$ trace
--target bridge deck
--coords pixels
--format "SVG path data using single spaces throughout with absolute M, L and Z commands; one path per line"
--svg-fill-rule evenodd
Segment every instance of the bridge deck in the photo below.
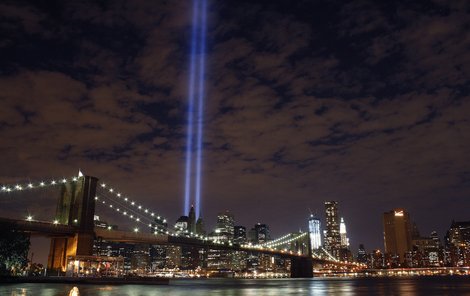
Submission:
M 77 231 L 76 227 L 71 226 L 67 225 L 55 224 L 49 222 L 37 221 L 32 221 L 12 219 L 6 218 L 0 218 L 0 223 L 6 225 L 14 225 L 15 228 L 19 230 L 29 232 L 33 234 L 42 234 L 54 236 L 57 235 L 63 235 L 70 236 L 74 235 Z

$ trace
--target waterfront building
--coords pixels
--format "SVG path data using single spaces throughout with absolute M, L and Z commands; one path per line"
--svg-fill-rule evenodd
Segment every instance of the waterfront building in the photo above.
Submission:
M 134 246 L 133 244 L 118 242 L 111 242 L 99 239 L 95 239 L 93 246 L 93 256 L 106 257 L 122 257 L 123 263 L 122 269 L 124 273 L 129 273 L 132 269 L 132 255 L 134 250 Z
M 215 270 L 219 271 L 224 270 L 232 270 L 234 261 L 233 258 L 233 251 L 228 250 L 210 249 L 209 249 L 207 253 L 207 268 L 210 270 Z
M 232 254 L 232 262 L 231 267 L 233 271 L 237 271 L 239 272 L 241 271 L 245 271 L 247 267 L 247 262 L 248 256 L 247 252 L 241 251 L 233 251 Z
M 405 253 L 412 251 L 412 230 L 410 220 L 410 214 L 403 209 L 396 209 L 391 211 L 383 213 L 384 240 L 385 252 L 389 254 L 394 254 L 398 255 L 400 263 L 405 262 Z
M 201 260 L 198 248 L 189 246 L 182 246 L 181 249 L 181 262 L 180 269 L 185 270 L 194 270 L 199 266 L 201 266 Z
M 411 255 L 412 260 L 407 262 L 407 266 L 412 267 L 434 267 L 441 266 L 441 260 L 440 256 L 441 252 L 441 244 L 436 232 L 434 230 L 429 237 L 417 237 L 413 238 L 412 243 L 413 244 L 412 257 Z
M 166 268 L 172 269 L 181 267 L 181 259 L 182 251 L 180 246 L 169 245 L 167 246 L 166 257 Z
M 360 244 L 358 249 L 357 258 L 357 262 L 360 263 L 366 264 L 367 262 L 367 254 L 363 244 Z
M 166 245 L 152 245 L 149 250 L 150 256 L 150 262 L 151 270 L 154 271 L 160 269 L 162 269 L 166 267 L 167 247 Z
M 150 251 L 149 253 L 150 246 L 147 244 L 135 244 L 133 250 L 132 249 L 131 262 L 132 270 L 135 272 L 139 274 L 143 274 L 149 271 L 151 266 L 150 263 Z
M 448 255 L 448 263 L 453 266 L 470 266 L 470 221 L 458 222 L 452 221 L 450 228 L 447 233 L 445 239 L 445 245 Z
M 367 265 L 369 269 L 379 269 L 384 268 L 384 255 L 381 251 L 377 249 L 378 250 L 373 250 L 368 256 L 368 258 Z

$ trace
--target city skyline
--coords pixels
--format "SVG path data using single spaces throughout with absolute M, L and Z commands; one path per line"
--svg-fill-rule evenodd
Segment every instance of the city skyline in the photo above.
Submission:
M 282 234 L 300 226 L 306 231 L 310 207 L 323 220 L 324 200 L 338 200 L 347 226 L 351 247 L 355 249 L 362 242 L 367 249 L 382 248 L 382 212 L 397 208 L 407 209 L 424 234 L 436 230 L 441 238 L 452 220 L 467 221 L 470 190 L 467 152 L 470 147 L 468 114 L 470 107 L 465 38 L 466 15 L 463 2 L 444 3 L 418 1 L 412 6 L 405 1 L 390 3 L 352 3 L 337 6 L 326 1 L 317 3 L 278 1 L 240 1 L 235 4 L 213 2 L 208 6 L 207 85 L 201 214 L 209 224 L 219 211 L 230 209 L 244 225 L 267 222 L 275 234 Z M 166 216 L 179 215 L 183 206 L 188 71 L 191 33 L 191 3 L 117 2 L 98 3 L 44 3 L 26 2 L 7 2 L 0 5 L 2 18 L 1 73 L 0 129 L 3 141 L 1 159 L 0 184 L 71 175 L 80 167 L 86 174 L 100 176 L 105 183 L 122 184 L 121 190 L 137 197 Z M 31 204 L 42 211 L 41 204 Z
M 429 236 L 419 232 L 419 226 L 413 223 L 406 209 L 400 208 L 383 213 L 384 251 L 372 248 L 368 254 L 361 243 L 357 257 L 351 253 L 346 225 L 338 201 L 325 201 L 325 215 L 324 244 L 320 246 L 316 237 L 321 233 L 320 221 L 312 214 L 308 217 L 309 231 L 294 231 L 277 238 L 272 238 L 269 225 L 257 223 L 248 232 L 246 227 L 237 225 L 234 215 L 228 210 L 218 213 L 216 226 L 206 233 L 201 218 L 196 221 L 195 208 L 191 207 L 187 215 L 181 216 L 174 224 L 138 201 L 117 191 L 110 184 L 98 183 L 98 178 L 84 175 L 80 172 L 78 176 L 37 183 L 1 185 L 2 194 L 17 194 L 43 191 L 53 187 L 60 188 L 56 211 L 52 217 L 44 218 L 35 217 L 31 214 L 22 219 L 14 215 L 13 220 L 2 217 L 2 223 L 14 225 L 39 232 L 48 241 L 47 232 L 76 231 L 75 239 L 70 240 L 62 236 L 52 236 L 47 266 L 51 269 L 68 266 L 62 254 L 65 244 L 68 253 L 74 250 L 81 250 L 77 257 L 94 254 L 99 263 L 108 252 L 117 255 L 124 246 L 125 264 L 123 273 L 139 270 L 145 272 L 153 270 L 154 259 L 158 260 L 158 266 L 171 266 L 194 270 L 206 264 L 209 269 L 232 270 L 238 271 L 258 269 L 268 272 L 275 270 L 284 276 L 287 266 L 284 259 L 260 255 L 249 255 L 249 250 L 259 250 L 270 253 L 275 248 L 279 255 L 288 252 L 293 256 L 302 256 L 315 260 L 328 260 L 340 263 L 350 264 L 356 260 L 372 269 L 395 268 L 401 267 L 412 268 L 445 268 L 440 271 L 455 272 L 444 267 L 464 267 L 468 265 L 470 255 L 468 245 L 470 241 L 470 225 L 468 221 L 453 221 L 443 240 L 434 230 Z M 109 209 L 121 217 L 150 228 L 146 231 L 138 227 L 123 230 L 99 218 L 103 209 Z M 293 277 L 308 277 L 309 272 L 299 266 L 306 266 L 301 264 L 290 271 Z M 158 242 L 166 244 L 169 239 L 178 244 L 179 236 L 183 239 L 180 246 L 159 246 Z M 74 256 L 72 252 L 67 257 L 68 262 L 72 264 L 67 270 L 75 270 L 74 260 L 68 260 Z M 207 246 L 205 242 L 213 245 L 214 249 L 196 251 L 198 247 Z M 34 244 L 30 249 L 31 259 L 38 250 Z M 119 243 L 119 237 L 126 238 L 126 246 Z M 145 242 L 157 242 L 155 246 L 145 247 Z M 217 249 L 220 244 L 236 250 Z M 35 259 L 42 263 L 43 259 L 40 257 Z M 291 257 L 291 264 L 295 264 L 295 259 Z M 45 250 L 39 249 L 39 256 Z M 161 250 L 153 253 L 150 249 Z M 70 244 L 78 243 L 73 248 Z M 143 238 L 138 232 L 143 232 Z

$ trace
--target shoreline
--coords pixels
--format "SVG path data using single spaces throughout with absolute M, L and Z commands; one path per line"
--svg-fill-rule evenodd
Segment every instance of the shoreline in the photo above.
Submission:
M 127 278 L 103 277 L 99 278 L 85 277 L 0 277 L 0 283 L 6 284 L 25 283 L 51 283 L 74 284 L 104 285 L 169 285 L 169 279 L 165 278 L 149 278 L 137 277 Z

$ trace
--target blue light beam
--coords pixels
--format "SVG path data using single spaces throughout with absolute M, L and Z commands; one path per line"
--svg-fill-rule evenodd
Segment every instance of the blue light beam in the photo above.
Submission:
M 199 60 L 198 95 L 197 136 L 196 174 L 195 195 L 195 208 L 196 216 L 198 219 L 200 214 L 201 192 L 202 166 L 203 135 L 204 107 L 205 85 L 204 86 L 205 76 L 205 58 L 206 36 L 206 18 L 207 2 L 206 0 L 202 0 L 201 7 L 201 20 L 200 31 L 199 54 Z
M 193 1 L 193 16 L 191 44 L 190 61 L 190 66 L 188 94 L 188 107 L 187 111 L 188 113 L 187 134 L 186 145 L 185 184 L 184 207 L 184 213 L 188 213 L 190 205 L 191 181 L 192 164 L 193 124 L 194 101 L 194 97 L 196 66 L 196 51 L 198 47 L 197 41 L 198 13 L 198 7 L 199 1 Z

